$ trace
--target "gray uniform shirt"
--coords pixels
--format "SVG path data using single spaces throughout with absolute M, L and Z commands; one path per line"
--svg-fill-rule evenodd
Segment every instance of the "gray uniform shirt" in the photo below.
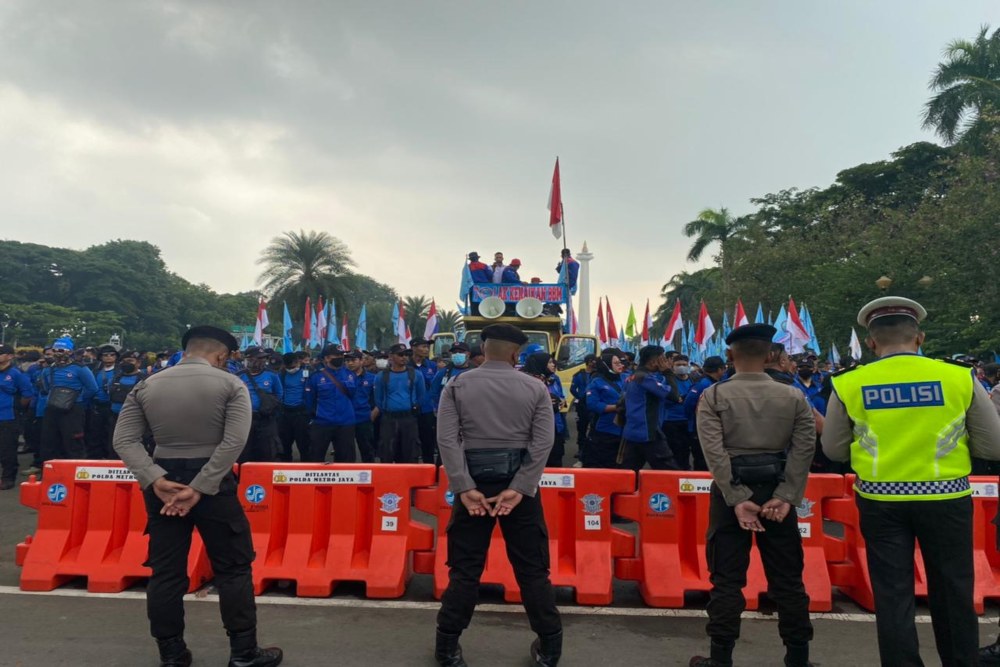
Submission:
M 487 361 L 480 367 L 463 373 L 448 383 L 443 390 L 438 410 L 437 430 L 440 455 L 452 492 L 458 494 L 477 488 L 469 473 L 464 452 L 471 449 L 522 448 L 528 453 L 508 488 L 529 496 L 535 495 L 548 457 L 554 443 L 554 414 L 549 394 L 543 383 L 503 362 Z
M 738 373 L 729 380 L 717 383 L 702 393 L 697 410 L 697 429 L 704 455 L 715 482 L 730 507 L 752 498 L 752 492 L 747 486 L 733 484 L 731 460 L 733 456 L 786 452 L 785 480 L 777 486 L 773 496 L 797 506 L 801 503 L 816 447 L 816 431 L 812 409 L 802 392 L 797 388 L 776 382 L 766 373 Z
M 251 403 L 247 388 L 239 378 L 198 358 L 185 358 L 174 367 L 159 372 L 138 383 L 126 399 L 119 416 L 113 440 L 113 447 L 144 489 L 167 472 L 147 454 L 141 439 L 148 425 L 156 442 L 155 457 L 160 459 L 181 458 L 187 459 L 206 458 L 210 459 L 189 485 L 205 495 L 215 495 L 223 478 L 230 470 L 245 446 L 251 425 Z

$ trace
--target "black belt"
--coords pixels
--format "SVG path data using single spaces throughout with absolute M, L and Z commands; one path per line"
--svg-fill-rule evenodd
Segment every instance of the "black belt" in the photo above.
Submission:
M 188 470 L 192 470 L 199 471 L 209 462 L 210 458 L 154 458 L 154 463 L 167 470 L 173 472 Z
M 395 418 L 412 417 L 416 417 L 416 414 L 412 411 L 392 411 L 388 412 L 384 412 L 383 415 Z

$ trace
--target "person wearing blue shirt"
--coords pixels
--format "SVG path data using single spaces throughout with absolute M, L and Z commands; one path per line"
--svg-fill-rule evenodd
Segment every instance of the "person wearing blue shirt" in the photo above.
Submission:
M 144 377 L 140 369 L 135 353 L 127 353 L 121 357 L 117 372 L 111 379 L 108 390 L 111 414 L 110 431 L 113 437 L 114 428 L 127 396 Z
M 505 267 L 502 273 L 501 282 L 505 284 L 509 283 L 518 284 L 522 283 L 519 273 L 521 263 L 519 259 L 516 258 L 511 260 L 510 265 Z
M 20 371 L 13 363 L 15 351 L 10 345 L 0 345 L 0 490 L 8 490 L 14 488 L 18 469 L 17 451 L 19 430 L 16 418 L 16 407 L 28 404 L 35 393 L 28 375 Z
M 581 462 L 584 468 L 616 468 L 620 466 L 617 460 L 619 450 L 622 444 L 622 428 L 615 423 L 617 412 L 617 404 L 622 394 L 624 384 L 620 376 L 625 366 L 616 352 L 605 351 L 596 363 L 595 372 L 587 388 L 586 397 L 587 408 L 591 416 L 590 445 Z
M 423 463 L 434 464 L 436 459 L 437 452 L 435 407 L 430 390 L 431 384 L 438 371 L 437 364 L 429 360 L 431 341 L 424 338 L 414 338 L 410 344 L 411 357 L 410 366 L 416 370 L 418 377 L 422 378 L 424 391 L 420 400 L 419 411 L 417 419 L 421 455 Z
M 376 374 L 366 371 L 363 365 L 363 353 L 359 351 L 352 351 L 345 355 L 345 365 L 354 376 L 356 389 L 353 399 L 353 404 L 355 412 L 355 438 L 362 462 L 371 463 L 375 462 L 376 452 L 374 434 L 374 390 L 376 379 Z
M 323 365 L 312 372 L 304 390 L 305 402 L 313 415 L 310 427 L 309 462 L 323 463 L 332 443 L 335 463 L 351 463 L 357 460 L 354 436 L 356 415 L 353 401 L 356 385 L 354 376 L 345 366 L 345 353 L 338 345 L 330 344 L 321 351 Z
M 53 343 L 54 363 L 43 371 L 39 377 L 47 397 L 42 424 L 41 457 L 43 462 L 60 458 L 86 458 L 85 435 L 85 421 L 86 409 L 98 391 L 93 372 L 87 367 L 74 363 L 72 355 L 74 346 L 71 338 L 63 337 Z
M 699 399 L 702 393 L 709 387 L 722 379 L 726 372 L 726 362 L 719 356 L 707 357 L 702 367 L 704 377 L 691 388 L 684 401 L 684 413 L 688 419 L 689 431 L 694 438 L 697 434 L 696 416 Z
M 420 372 L 409 363 L 411 352 L 402 344 L 394 344 L 389 351 L 389 367 L 378 374 L 375 386 L 375 406 L 381 418 L 379 456 L 381 463 L 417 463 L 417 451 L 419 440 L 418 416 L 428 393 Z
M 100 347 L 97 351 L 100 360 L 94 373 L 98 389 L 89 408 L 86 419 L 86 443 L 88 459 L 105 459 L 114 458 L 111 446 L 113 431 L 111 424 L 111 403 L 108 393 L 111 382 L 116 374 L 119 357 L 119 349 L 109 344 Z
M 280 445 L 277 460 L 288 462 L 293 460 L 293 442 L 297 447 L 300 461 L 306 461 L 310 438 L 309 426 L 310 414 L 305 402 L 305 387 L 310 375 L 309 370 L 303 365 L 301 357 L 295 353 L 289 352 L 282 356 L 283 366 L 280 375 L 283 390 L 282 408 L 278 417 L 278 434 Z
M 493 283 L 493 271 L 489 266 L 481 262 L 478 252 L 472 252 L 468 254 L 469 262 L 469 270 L 473 283 Z
M 707 470 L 707 466 L 697 440 L 690 431 L 688 416 L 685 412 L 684 402 L 696 382 L 690 377 L 691 369 L 689 357 L 682 355 L 675 355 L 672 361 L 672 376 L 677 392 L 677 401 L 666 401 L 666 411 L 663 430 L 676 462 L 680 470 Z
M 793 385 L 804 393 L 811 407 L 824 416 L 826 412 L 826 400 L 822 397 L 823 388 L 822 384 L 816 381 L 813 365 L 811 362 L 803 360 L 798 365 L 798 372 Z
M 247 387 L 250 396 L 252 413 L 252 422 L 246 445 L 238 459 L 238 463 L 253 462 L 271 462 L 276 460 L 277 449 L 280 445 L 277 428 L 277 416 L 282 401 L 283 389 L 280 377 L 273 371 L 266 369 L 270 354 L 260 349 L 247 353 L 246 360 L 246 369 L 237 375 Z
M 31 466 L 24 472 L 29 475 L 40 473 L 42 468 L 41 449 L 41 436 L 43 419 L 47 398 L 47 392 L 41 378 L 43 371 L 54 361 L 54 352 L 51 347 L 45 347 L 37 362 L 28 367 L 27 374 L 34 390 L 34 395 L 28 409 L 32 417 L 24 433 L 25 442 L 28 448 L 33 454 L 33 460 Z
M 677 465 L 661 427 L 665 401 L 677 402 L 677 394 L 672 384 L 668 382 L 662 374 L 668 362 L 662 347 L 650 344 L 640 351 L 637 370 L 624 385 L 626 416 L 623 434 L 625 442 L 624 466 L 638 472 L 647 462 L 653 470 L 676 470 Z
M 536 378 L 544 383 L 549 394 L 553 409 L 554 417 L 554 443 L 546 462 L 546 467 L 562 467 L 562 459 L 565 452 L 565 443 L 567 432 L 567 427 L 565 416 L 562 411 L 566 404 L 564 391 L 561 382 L 555 372 L 555 365 L 553 357 L 548 353 L 543 351 L 531 354 L 525 361 L 521 371 Z
M 574 399 L 573 406 L 576 411 L 577 437 L 578 452 L 577 457 L 582 459 L 589 443 L 588 435 L 591 419 L 591 413 L 587 410 L 586 399 L 586 391 L 595 368 L 598 357 L 593 354 L 587 354 L 584 360 L 584 367 L 574 374 L 571 381 L 570 392 Z
M 561 261 L 556 267 L 556 272 L 561 275 L 564 262 L 567 266 L 567 276 L 570 290 L 572 294 L 576 294 L 576 289 L 580 266 L 579 262 L 572 257 L 569 248 L 564 248 L 561 252 Z
M 469 357 L 470 347 L 462 342 L 456 342 L 450 349 L 450 360 L 447 367 L 438 371 L 431 383 L 430 392 L 432 404 L 436 413 L 442 391 L 449 382 L 472 368 Z

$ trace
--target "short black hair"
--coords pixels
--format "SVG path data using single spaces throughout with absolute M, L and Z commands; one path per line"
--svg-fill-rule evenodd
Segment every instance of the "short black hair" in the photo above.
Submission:
M 690 361 L 689 357 L 685 355 L 681 354 L 673 353 L 674 354 L 673 359 L 673 361 Z
M 766 359 L 772 352 L 772 342 L 761 339 L 744 339 L 735 341 L 731 344 L 731 348 L 734 354 L 739 356 L 758 359 Z
M 869 325 L 869 336 L 880 345 L 896 345 L 911 342 L 919 333 L 919 326 L 916 320 L 908 315 L 886 315 L 871 321 Z

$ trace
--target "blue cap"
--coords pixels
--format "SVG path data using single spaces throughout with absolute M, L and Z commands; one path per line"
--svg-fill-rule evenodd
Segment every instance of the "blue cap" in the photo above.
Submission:
M 75 347 L 72 339 L 68 336 L 64 336 L 59 338 L 55 340 L 52 346 L 52 350 L 59 350 L 74 351 Z

